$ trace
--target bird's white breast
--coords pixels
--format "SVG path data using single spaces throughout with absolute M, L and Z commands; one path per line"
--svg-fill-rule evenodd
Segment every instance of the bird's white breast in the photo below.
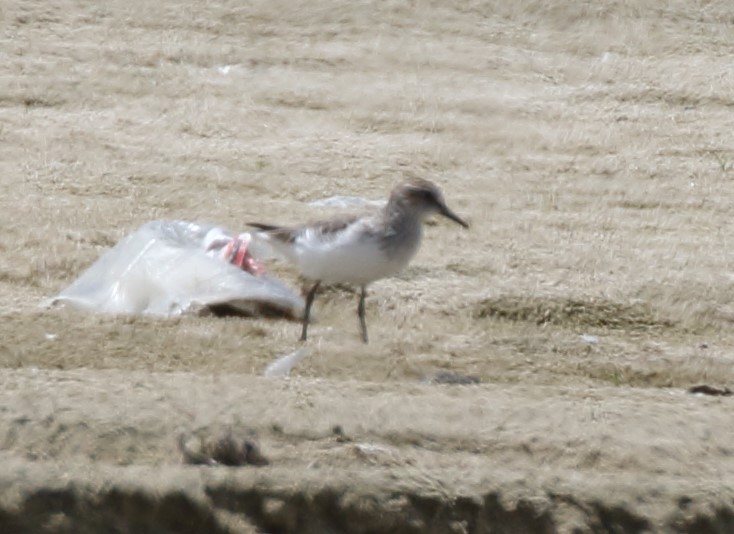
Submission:
M 308 278 L 333 283 L 350 283 L 363 285 L 378 279 L 394 275 L 408 264 L 417 251 L 420 241 L 420 226 L 409 235 L 405 235 L 396 246 L 386 246 L 381 240 L 395 237 L 381 233 L 374 233 L 369 226 L 370 221 L 358 220 L 332 236 L 322 234 L 315 229 L 309 229 L 302 233 L 293 244 L 292 258 L 303 275 Z

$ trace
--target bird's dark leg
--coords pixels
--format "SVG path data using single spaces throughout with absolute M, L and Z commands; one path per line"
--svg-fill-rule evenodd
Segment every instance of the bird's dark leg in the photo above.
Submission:
M 306 341 L 307 337 L 307 332 L 310 316 L 310 311 L 317 291 L 322 281 L 317 281 L 313 286 L 308 293 L 306 298 L 302 329 L 301 341 Z
M 366 326 L 365 310 L 366 286 L 361 286 L 361 292 L 358 307 L 358 314 L 360 322 L 361 334 L 362 341 L 365 343 L 368 343 L 367 325 Z

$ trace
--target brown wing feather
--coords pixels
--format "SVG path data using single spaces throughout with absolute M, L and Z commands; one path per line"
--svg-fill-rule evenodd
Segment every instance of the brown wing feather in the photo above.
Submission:
M 293 243 L 300 234 L 310 229 L 320 233 L 324 238 L 328 239 L 344 229 L 361 216 L 352 214 L 302 225 L 295 227 L 287 227 L 258 223 L 247 223 L 247 225 L 263 231 L 273 238 L 284 243 Z
M 335 217 L 331 219 L 321 221 L 305 225 L 300 229 L 311 228 L 326 237 L 329 237 L 343 230 L 355 221 L 361 217 L 358 215 L 347 215 L 339 217 Z

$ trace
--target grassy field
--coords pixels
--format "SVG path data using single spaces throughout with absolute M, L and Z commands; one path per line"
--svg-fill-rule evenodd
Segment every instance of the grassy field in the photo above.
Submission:
M 6 388 L 0 431 L 7 481 L 31 472 L 30 487 L 46 488 L 60 464 L 75 464 L 70 476 L 93 497 L 95 484 L 121 484 L 160 471 L 164 486 L 212 484 L 225 493 L 229 483 L 215 470 L 179 466 L 169 452 L 180 429 L 242 421 L 258 431 L 274 466 L 233 475 L 240 487 L 298 488 L 308 503 L 311 488 L 357 492 L 353 505 L 293 507 L 280 525 L 270 516 L 202 500 L 202 520 L 211 531 L 296 531 L 299 518 L 311 518 L 307 531 L 348 531 L 363 520 L 366 530 L 408 529 L 413 513 L 428 527 L 432 509 L 416 505 L 419 494 L 439 508 L 466 494 L 483 494 L 483 509 L 436 516 L 435 532 L 508 532 L 689 530 L 734 527 L 734 489 L 721 474 L 732 469 L 731 399 L 692 397 L 684 389 L 700 383 L 722 386 L 734 384 L 734 265 L 730 251 L 733 190 L 734 8 L 724 1 L 477 2 L 408 1 L 362 2 L 102 1 L 9 1 L 0 6 L 0 377 Z M 243 232 L 247 220 L 293 224 L 325 215 L 308 203 L 335 194 L 384 200 L 398 180 L 417 175 L 440 183 L 450 206 L 472 224 L 468 232 L 442 219 L 430 222 L 420 254 L 402 275 L 372 285 L 367 310 L 371 344 L 359 342 L 355 293 L 335 288 L 318 297 L 307 356 L 288 381 L 275 384 L 260 377 L 269 361 L 298 347 L 299 325 L 283 320 L 186 317 L 170 320 L 101 316 L 39 308 L 40 301 L 57 293 L 118 240 L 153 218 L 205 221 Z M 14 494 L 0 498 L 0 525 L 76 531 L 85 521 L 63 506 L 51 520 Z M 345 428 L 353 442 L 374 441 L 390 453 L 341 452 L 330 432 L 335 423 Z M 168 514 L 138 524 L 126 514 L 103 516 L 91 531 L 112 520 L 176 531 Z M 438 373 L 478 376 L 481 386 L 427 386 Z M 580 504 L 576 516 L 549 496 L 558 484 Z M 268 270 L 298 288 L 297 272 L 273 262 Z M 388 512 L 395 494 L 406 495 L 412 512 Z M 508 471 L 489 484 L 481 475 L 462 486 L 460 473 L 496 473 Z M 588 502 L 623 510 L 643 523 L 600 512 Z M 57 404 L 67 411 L 65 431 L 57 428 Z M 537 485 L 519 482 L 540 468 Z M 395 523 L 368 523 L 381 514 Z M 614 482 L 594 486 L 604 473 Z M 243 395 L 238 382 L 259 394 Z

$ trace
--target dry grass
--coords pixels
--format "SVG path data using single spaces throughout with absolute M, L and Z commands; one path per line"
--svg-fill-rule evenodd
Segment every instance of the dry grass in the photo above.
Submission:
M 417 173 L 442 183 L 450 203 L 473 223 L 468 233 L 442 223 L 428 228 L 425 246 L 412 267 L 399 278 L 375 283 L 368 308 L 372 345 L 357 344 L 356 297 L 335 291 L 319 299 L 312 355 L 300 370 L 303 375 L 414 382 L 442 369 L 478 374 L 485 381 L 505 382 L 682 385 L 703 379 L 729 383 L 733 287 L 728 247 L 731 165 L 729 109 L 734 102 L 730 48 L 734 11 L 724 2 L 554 2 L 514 2 L 339 3 L 211 2 L 201 5 L 164 2 L 154 6 L 111 1 L 99 4 L 12 2 L 1 9 L 7 30 L 1 57 L 0 119 L 1 223 L 2 365 L 260 372 L 268 360 L 293 348 L 298 327 L 290 323 L 189 318 L 170 322 L 37 312 L 36 302 L 57 292 L 121 236 L 154 218 L 203 219 L 238 229 L 250 218 L 289 222 L 318 215 L 306 202 L 341 192 L 380 199 L 404 173 Z M 590 348 L 577 340 L 581 332 L 600 336 L 600 343 Z M 295 284 L 295 273 L 275 267 Z
M 734 282 L 731 257 L 732 149 L 734 6 L 725 0 L 475 1 L 211 1 L 5 0 L 0 6 L 0 375 L 2 455 L 0 514 L 6 531 L 29 530 L 83 530 L 82 525 L 142 525 L 146 511 L 155 514 L 150 529 L 178 531 L 201 513 L 226 531 L 296 531 L 307 518 L 315 532 L 356 524 L 378 531 L 413 529 L 539 531 L 729 531 L 732 523 L 730 398 L 691 396 L 682 389 L 698 383 L 734 384 Z M 373 284 L 367 306 L 371 345 L 359 343 L 355 293 L 331 287 L 318 298 L 306 356 L 290 381 L 257 378 L 271 360 L 294 350 L 300 330 L 295 322 L 194 317 L 160 320 L 40 310 L 37 303 L 61 290 L 119 239 L 153 218 L 203 219 L 240 231 L 246 221 L 296 222 L 324 215 L 308 202 L 338 193 L 383 199 L 395 182 L 410 173 L 440 182 L 450 205 L 473 224 L 468 232 L 441 220 L 429 225 L 420 255 L 402 275 Z M 234 423 L 256 429 L 273 467 L 224 471 L 177 466 L 177 433 Z M 435 385 L 441 374 L 480 378 L 480 386 Z M 274 262 L 270 271 L 298 287 L 297 272 Z

